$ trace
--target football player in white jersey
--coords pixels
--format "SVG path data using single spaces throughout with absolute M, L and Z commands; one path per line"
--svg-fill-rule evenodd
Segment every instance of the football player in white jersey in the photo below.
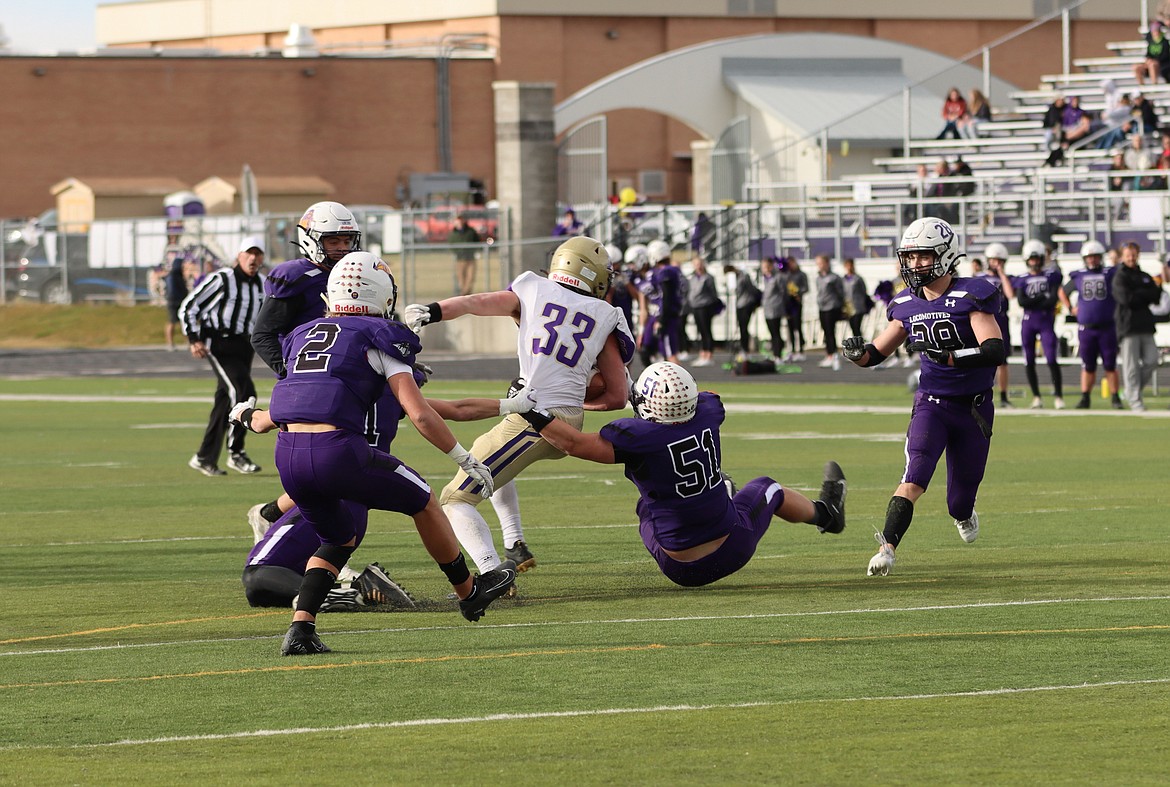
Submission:
M 567 240 L 552 254 L 547 279 L 529 271 L 516 278 L 507 290 L 458 296 L 429 304 L 410 304 L 405 311 L 406 325 L 416 332 L 426 325 L 467 315 L 512 317 L 519 325 L 517 342 L 520 376 L 537 395 L 541 406 L 579 429 L 584 421 L 584 410 L 616 410 L 626 406 L 628 387 L 625 365 L 633 358 L 635 343 L 621 310 L 604 300 L 610 283 L 609 254 L 599 241 L 583 236 Z M 497 492 L 491 497 L 503 530 L 505 554 L 522 572 L 535 565 L 535 559 L 524 540 L 513 479 L 527 466 L 538 460 L 563 458 L 564 454 L 547 442 L 521 418 L 508 416 L 476 440 L 471 451 L 490 468 Z M 439 500 L 465 550 L 482 570 L 501 564 L 488 525 L 476 507 L 482 501 L 476 480 L 461 471 L 444 489 Z M 586 392 L 594 375 L 600 374 L 604 389 L 586 404 Z

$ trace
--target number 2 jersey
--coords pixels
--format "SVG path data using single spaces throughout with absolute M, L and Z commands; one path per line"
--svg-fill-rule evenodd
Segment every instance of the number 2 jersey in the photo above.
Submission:
M 975 349 L 980 345 L 971 326 L 970 315 L 974 312 L 985 312 L 995 316 L 1001 308 L 1002 295 L 997 286 L 986 278 L 954 278 L 945 294 L 933 300 L 927 300 L 917 296 L 908 287 L 893 299 L 888 309 L 887 319 L 900 322 L 912 340 L 925 341 L 939 350 Z M 990 390 L 997 367 L 961 368 L 939 364 L 923 354 L 919 387 L 923 393 L 946 397 L 964 397 Z
M 581 407 L 597 358 L 611 334 L 616 334 L 623 364 L 633 358 L 634 341 L 621 310 L 607 302 L 570 289 L 531 272 L 524 272 L 512 282 L 510 289 L 521 300 L 520 321 L 517 342 L 520 374 L 537 393 L 541 408 Z
M 288 374 L 276 383 L 271 398 L 270 414 L 275 423 L 327 423 L 348 431 L 368 435 L 367 414 L 387 389 L 387 379 L 367 360 L 367 353 L 375 349 L 411 368 L 421 348 L 418 337 L 404 325 L 378 317 L 345 316 L 318 319 L 299 326 L 284 339 L 284 353 Z M 378 446 L 384 450 L 388 448 L 384 440 L 377 440 Z
M 725 417 L 724 405 L 716 394 L 700 392 L 694 417 L 683 424 L 659 424 L 636 418 L 620 418 L 603 427 L 599 434 L 613 445 L 616 461 L 625 466 L 624 472 L 641 493 L 636 510 L 641 522 L 651 525 L 659 545 L 670 550 L 681 550 L 711 541 L 727 534 L 736 520 L 736 513 L 721 477 L 721 453 L 719 429 Z

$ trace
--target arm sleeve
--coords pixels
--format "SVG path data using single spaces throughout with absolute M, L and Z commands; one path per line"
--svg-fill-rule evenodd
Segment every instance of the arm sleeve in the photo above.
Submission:
M 393 358 L 383 351 L 376 348 L 371 348 L 366 352 L 366 357 L 371 367 L 384 378 L 388 378 L 396 374 L 406 373 L 413 374 L 413 368 L 399 360 Z
M 205 278 L 195 290 L 187 296 L 181 304 L 179 310 L 179 316 L 183 331 L 190 343 L 200 342 L 205 338 L 202 319 L 204 314 L 216 301 L 221 295 L 223 288 L 223 275 L 213 274 Z
M 251 343 L 257 354 L 278 376 L 283 376 L 285 370 L 280 335 L 289 331 L 293 327 L 296 317 L 301 310 L 303 295 L 288 299 L 268 297 L 264 299 L 251 336 Z

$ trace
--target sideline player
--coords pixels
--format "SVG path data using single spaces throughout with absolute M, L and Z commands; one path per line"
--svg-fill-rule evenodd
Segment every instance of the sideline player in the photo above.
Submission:
M 1026 275 L 1010 277 L 1010 284 L 1017 300 L 1024 310 L 1021 326 L 1021 343 L 1024 354 L 1026 376 L 1033 394 L 1031 409 L 1043 408 L 1037 374 L 1035 345 L 1038 337 L 1049 369 L 1054 391 L 1053 407 L 1059 410 L 1065 407 L 1062 394 L 1062 379 L 1058 356 L 1058 345 L 1055 330 L 1055 312 L 1062 276 L 1058 267 L 1048 267 L 1047 250 L 1041 241 L 1032 239 L 1026 242 L 1022 250 L 1028 269 Z
M 458 443 L 441 417 L 422 397 L 413 378 L 413 358 L 420 348 L 417 337 L 403 325 L 384 319 L 393 312 L 398 291 L 387 265 L 372 254 L 357 252 L 344 257 L 329 274 L 327 316 L 301 325 L 285 340 L 286 376 L 275 385 L 267 420 L 280 425 L 275 458 L 282 483 L 322 542 L 308 563 L 298 593 L 296 611 L 281 648 L 282 656 L 329 652 L 315 632 L 315 619 L 338 574 L 358 545 L 358 524 L 345 501 L 411 516 L 425 548 L 454 587 L 462 615 L 471 622 L 480 619 L 489 604 L 509 589 L 516 575 L 509 561 L 476 577 L 470 573 L 449 522 L 425 480 L 394 456 L 370 447 L 364 433 L 365 416 L 387 385 L 423 438 L 444 452 L 490 496 L 493 478 L 485 466 Z M 499 413 L 514 412 L 529 399 L 520 396 L 495 403 Z M 257 424 L 255 411 L 237 415 L 250 428 L 267 430 L 271 423 Z
M 619 419 L 603 427 L 599 433 L 585 433 L 539 409 L 521 414 L 546 440 L 567 454 L 603 464 L 623 463 L 625 475 L 639 490 L 638 512 L 642 541 L 666 577 L 682 587 L 707 585 L 733 573 L 748 563 L 774 516 L 789 522 L 814 524 L 822 532 L 841 533 L 845 527 L 846 480 L 837 462 L 826 463 L 820 499 L 814 501 L 768 477 L 756 477 L 733 495 L 721 470 L 720 428 L 726 413 L 718 395 L 699 391 L 691 374 L 679 365 L 662 361 L 644 369 L 633 389 L 635 417 Z
M 520 325 L 517 340 L 520 377 L 538 394 L 542 405 L 577 428 L 583 424 L 583 409 L 612 410 L 626 406 L 628 385 L 625 364 L 633 357 L 634 341 L 621 310 L 605 300 L 610 281 L 608 252 L 598 240 L 579 235 L 563 243 L 553 253 L 546 278 L 527 271 L 515 279 L 508 290 L 452 297 L 436 303 L 407 305 L 405 312 L 407 326 L 416 331 L 423 326 L 468 315 L 512 317 Z M 540 459 L 562 459 L 564 454 L 547 443 L 519 415 L 510 415 L 474 442 L 471 451 L 489 467 L 495 488 L 506 488 L 521 471 Z M 463 546 L 482 572 L 492 570 L 501 563 L 490 529 L 477 507 L 483 498 L 480 481 L 461 471 L 443 490 L 439 500 Z M 492 499 L 503 526 L 505 556 L 524 569 L 535 564 L 535 558 L 524 539 L 518 508 L 518 496 L 513 494 L 507 501 Z M 598 398 L 586 403 L 586 390 L 596 368 L 606 386 Z
M 842 354 L 860 367 L 875 367 L 909 337 L 908 351 L 921 353 L 921 374 L 907 431 L 905 472 L 889 503 L 883 532 L 875 533 L 880 549 L 869 562 L 868 575 L 887 575 L 895 560 L 895 553 L 910 526 L 916 502 L 926 491 L 942 454 L 946 452 L 948 509 L 963 540 L 971 544 L 979 534 L 979 518 L 973 507 L 987 464 L 994 413 L 992 387 L 996 367 L 1004 362 L 1005 351 L 996 319 L 1002 297 L 995 285 L 984 279 L 954 277 L 959 262 L 963 255 L 952 227 L 942 219 L 927 217 L 912 222 L 904 232 L 897 252 L 906 289 L 894 298 L 888 309 L 889 325 L 868 345 L 863 337 L 851 337 L 843 343 Z
M 999 407 L 1013 407 L 1009 397 L 1010 367 L 1006 360 L 1011 354 L 1011 348 L 1008 308 L 1009 301 L 1015 297 L 1010 280 L 1005 271 L 1008 255 L 1006 245 L 994 241 L 986 247 L 984 254 L 987 260 L 987 270 L 975 265 L 979 260 L 973 260 L 973 277 L 978 278 L 987 278 L 1000 289 L 1004 296 L 1001 308 L 996 317 L 1004 344 L 1005 354 L 1005 362 L 998 367 L 996 377 L 999 394 Z
M 1112 409 L 1124 409 L 1119 395 L 1119 379 L 1117 364 L 1119 346 L 1116 332 L 1115 317 L 1116 304 L 1112 292 L 1113 279 L 1118 267 L 1103 268 L 1104 246 L 1096 240 L 1089 240 L 1082 245 L 1080 252 L 1085 268 L 1070 272 L 1068 282 L 1058 293 L 1061 302 L 1077 322 L 1078 336 L 1078 352 L 1082 368 L 1080 378 L 1081 397 L 1075 409 L 1089 409 L 1097 374 L 1097 363 L 1100 358 L 1111 397 Z M 1077 301 L 1074 306 L 1069 297 L 1074 290 L 1077 294 Z

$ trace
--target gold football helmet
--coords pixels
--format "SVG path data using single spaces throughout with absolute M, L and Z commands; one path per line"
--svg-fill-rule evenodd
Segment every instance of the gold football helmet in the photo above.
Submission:
M 585 236 L 579 236 L 567 240 L 556 249 L 549 264 L 549 280 L 557 282 L 597 298 L 604 298 L 609 288 L 610 278 L 609 255 L 603 244 L 596 240 Z

